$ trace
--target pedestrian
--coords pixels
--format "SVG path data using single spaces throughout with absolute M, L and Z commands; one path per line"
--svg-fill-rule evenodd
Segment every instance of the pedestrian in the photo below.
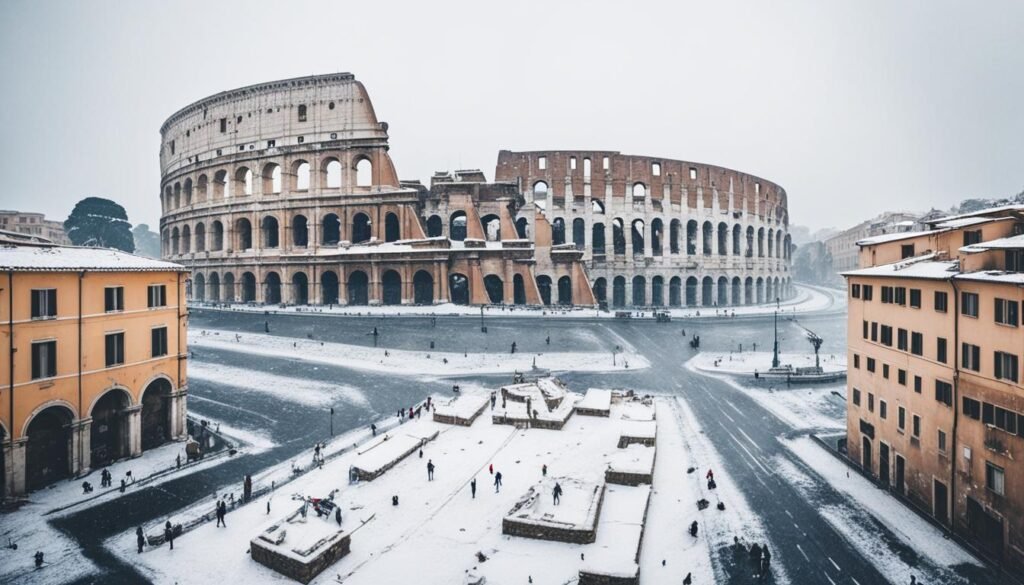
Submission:
M 475 499 L 476 489 L 476 479 L 475 477 L 471 480 L 470 484 L 471 492 L 472 499 Z
M 120 486 L 120 492 L 123 493 L 125 492 L 126 487 L 126 483 L 124 479 L 121 479 Z
M 269 333 L 270 331 L 269 325 L 269 321 L 265 321 L 265 333 Z
M 371 424 L 371 428 L 372 436 L 374 436 L 375 437 L 377 432 L 377 428 L 375 424 Z
M 136 532 L 138 553 L 141 554 L 143 550 L 145 539 L 142 527 L 138 526 Z
M 502 397 L 502 408 L 505 409 L 507 408 L 507 399 L 506 395 L 503 394 Z
M 495 479 L 494 483 L 495 487 L 495 493 L 499 493 L 502 482 L 502 475 L 500 471 L 495 474 Z
M 340 506 L 336 506 L 335 509 L 335 519 L 339 527 L 341 526 L 342 522 L 342 517 L 340 509 Z
M 494 410 L 496 403 L 496 396 L 495 392 L 492 391 L 490 396 L 491 410 Z
M 44 553 L 41 551 L 37 551 L 34 556 L 35 564 L 37 569 L 41 568 L 44 563 Z
M 683 581 L 683 585 L 692 585 L 692 573 L 688 572 L 686 576 Z
M 92 492 L 93 488 L 91 483 L 87 481 L 83 481 L 82 488 L 83 486 L 83 494 L 87 494 Z
M 435 466 L 432 462 L 432 460 L 428 459 L 427 469 L 428 473 L 428 481 L 433 481 L 434 476 L 434 472 Z
M 422 459 L 423 455 L 423 451 L 422 446 L 419 450 L 419 458 Z
M 697 537 L 698 531 L 698 524 L 696 520 L 694 520 L 691 524 L 689 530 L 690 535 L 693 537 Z
M 222 501 L 221 506 L 221 522 L 224 528 L 226 527 L 226 523 L 227 503 Z M 233 493 L 232 495 L 232 502 L 233 500 Z
M 550 345 L 550 336 L 548 335 L 545 340 L 546 341 L 546 345 Z
M 220 527 L 223 521 L 221 505 L 223 501 L 219 500 L 216 503 L 215 511 L 216 521 L 216 527 Z
M 243 501 L 248 503 L 251 498 L 252 492 L 252 482 L 251 475 L 247 474 L 244 479 L 243 486 Z
M 545 477 L 546 477 L 547 471 L 547 466 L 548 465 L 544 464 L 542 466 L 542 476 Z
M 173 544 L 174 535 L 173 531 L 172 526 L 169 520 L 165 524 L 165 539 L 168 543 L 171 551 L 174 547 Z
M 511 354 L 516 354 L 517 344 L 514 340 L 511 345 Z
M 559 505 L 560 501 L 560 497 L 562 493 L 562 489 L 560 483 L 556 482 L 553 491 L 553 505 Z
M 179 469 L 180 469 L 181 465 L 181 461 L 180 452 L 176 457 L 176 468 Z
M 393 495 L 392 498 L 392 505 L 394 506 L 398 506 L 399 504 L 399 499 L 398 495 Z
M 766 574 L 770 568 L 771 554 L 766 544 L 762 550 L 762 560 L 761 573 Z
M 758 543 L 754 543 L 749 551 L 749 555 L 752 563 L 755 567 L 756 572 L 755 576 L 759 576 L 760 572 L 761 559 L 761 555 L 762 549 Z

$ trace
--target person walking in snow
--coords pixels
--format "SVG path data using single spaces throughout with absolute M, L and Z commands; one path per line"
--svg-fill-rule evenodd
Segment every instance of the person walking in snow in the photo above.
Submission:
M 165 539 L 168 543 L 171 551 L 174 548 L 173 543 L 174 535 L 172 526 L 169 520 L 165 524 Z
M 216 523 L 216 527 L 220 527 L 223 522 L 222 507 L 222 500 L 217 500 L 215 507 Z
M 489 472 L 492 476 L 494 473 L 493 463 L 489 465 Z
M 496 394 L 492 391 L 490 396 L 491 410 L 494 410 L 496 403 Z
M 472 499 L 475 499 L 476 489 L 476 479 L 475 477 L 470 481 L 471 495 Z
M 771 554 L 766 544 L 762 549 L 761 570 L 762 575 L 767 574 L 770 568 Z
M 342 521 L 342 517 L 340 509 L 340 506 L 336 506 L 335 509 L 335 518 L 338 525 L 340 528 Z
M 560 483 L 556 482 L 553 491 L 553 505 L 559 505 L 560 501 L 560 497 L 563 491 Z
M 542 476 L 545 477 L 546 477 L 547 471 L 547 466 L 548 465 L 544 464 L 542 466 Z
M 517 344 L 514 340 L 511 345 L 511 354 L 516 354 Z
M 434 476 L 434 472 L 435 466 L 432 462 L 432 460 L 428 459 L 427 469 L 428 473 L 428 481 L 433 481 Z
M 692 537 L 697 537 L 698 531 L 698 524 L 696 520 L 694 520 L 691 524 L 689 528 L 689 532 Z
M 143 530 L 141 526 L 139 526 L 136 531 L 138 552 L 140 555 L 143 551 L 143 548 L 145 541 Z
M 495 493 L 499 493 L 501 488 L 502 480 L 502 475 L 500 471 L 495 474 L 495 479 L 494 483 L 495 487 Z

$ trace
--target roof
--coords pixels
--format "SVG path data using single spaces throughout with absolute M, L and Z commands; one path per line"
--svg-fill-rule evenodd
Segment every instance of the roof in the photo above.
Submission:
M 919 231 L 915 232 L 900 232 L 869 237 L 857 241 L 856 245 L 860 246 L 877 244 L 923 236 L 935 233 L 937 231 Z
M 878 244 L 934 234 L 939 234 L 966 227 L 1002 221 L 1012 220 L 1015 218 L 1008 216 L 1002 217 L 969 217 L 947 218 L 926 222 L 931 225 L 932 229 L 924 231 L 891 233 L 857 240 L 856 245 L 861 246 Z
M 974 217 L 987 215 L 993 213 L 1015 211 L 1024 212 L 1024 205 L 1014 204 L 984 209 L 968 213 L 942 217 L 932 220 L 924 220 L 924 223 L 933 224 Z
M 983 224 L 1005 218 L 971 217 L 965 217 L 963 218 L 950 219 L 946 218 L 930 222 L 935 228 L 946 228 L 951 229 L 960 228 Z
M 5 271 L 59 272 L 92 271 L 121 272 L 188 272 L 187 268 L 179 264 L 152 259 L 112 249 L 103 248 L 65 246 L 7 246 L 0 246 L 0 270 Z
M 913 258 L 902 260 L 898 262 L 843 272 L 842 276 L 858 276 L 891 277 L 945 280 L 957 274 L 959 270 L 959 261 L 935 261 L 935 254 L 931 253 Z
M 961 247 L 959 251 L 967 253 L 974 253 L 989 250 L 995 250 L 1024 249 L 1024 234 L 1021 235 L 1006 237 Z

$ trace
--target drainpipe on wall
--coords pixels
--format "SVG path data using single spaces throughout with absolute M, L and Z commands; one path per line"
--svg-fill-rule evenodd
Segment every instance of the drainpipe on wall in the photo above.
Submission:
M 78 404 L 79 422 L 84 418 L 82 410 L 82 399 L 83 389 L 82 385 L 83 351 L 83 283 L 86 271 L 82 270 L 79 274 L 78 291 L 78 369 L 77 377 L 78 379 Z M 77 442 L 78 448 L 78 472 L 81 473 L 84 458 L 82 438 L 80 435 Z M 77 432 L 81 435 L 81 423 L 77 428 Z
M 15 431 L 14 422 L 14 382 L 15 378 L 14 361 L 15 348 L 14 343 L 13 310 L 13 270 L 8 270 L 9 324 L 9 402 L 9 431 L 10 437 L 6 438 L 13 443 Z M 12 463 L 11 467 L 12 473 L 12 477 L 10 481 L 13 485 L 16 468 Z M 4 486 L 4 493 L 6 496 L 6 486 Z
M 959 330 L 959 293 L 954 279 L 951 275 L 949 282 L 954 294 L 954 337 L 953 390 L 952 402 L 953 414 L 953 422 L 951 434 L 951 467 L 950 490 L 950 519 L 949 530 L 951 534 L 955 533 L 956 480 L 956 474 L 958 455 L 958 438 L 959 388 L 960 367 L 959 362 L 960 353 Z

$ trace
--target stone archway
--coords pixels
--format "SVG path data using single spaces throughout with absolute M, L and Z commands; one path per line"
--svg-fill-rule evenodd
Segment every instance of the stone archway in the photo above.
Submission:
M 42 410 L 33 417 L 27 428 L 27 439 L 25 461 L 25 471 L 26 487 L 28 491 L 34 490 L 71 476 L 71 452 L 72 436 L 71 425 L 75 416 L 68 407 L 61 405 L 53 405 Z
M 91 467 L 95 469 L 108 465 L 115 460 L 122 458 L 130 454 L 130 443 L 128 417 L 125 411 L 130 405 L 130 397 L 125 390 L 118 388 L 113 388 L 104 393 L 95 403 L 90 414 L 92 421 L 90 428 Z
M 143 393 L 141 421 L 141 442 L 143 451 L 154 448 L 171 439 L 172 425 L 170 404 L 172 388 L 171 382 L 164 378 L 158 378 L 149 383 Z

